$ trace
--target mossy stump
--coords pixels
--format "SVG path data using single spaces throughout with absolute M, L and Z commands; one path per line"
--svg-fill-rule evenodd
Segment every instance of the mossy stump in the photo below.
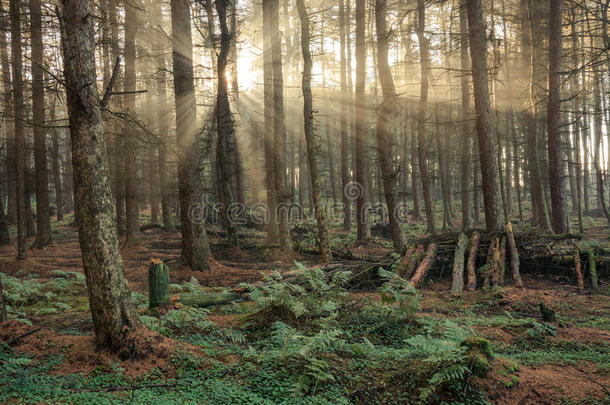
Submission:
M 483 377 L 487 374 L 491 366 L 491 362 L 494 358 L 490 343 L 485 339 L 475 336 L 471 336 L 465 340 L 462 344 L 468 348 L 466 354 L 470 360 L 472 367 L 472 372 L 474 376 Z
M 148 276 L 149 286 L 149 308 L 155 308 L 169 304 L 169 268 L 160 259 L 153 259 L 150 264 Z

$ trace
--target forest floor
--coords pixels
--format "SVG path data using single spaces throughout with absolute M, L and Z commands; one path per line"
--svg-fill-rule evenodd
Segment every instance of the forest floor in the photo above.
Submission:
M 523 290 L 508 286 L 465 292 L 462 299 L 451 299 L 448 276 L 428 278 L 418 293 L 409 295 L 388 287 L 380 291 L 349 292 L 328 279 L 317 291 L 287 296 L 290 287 L 278 277 L 264 281 L 265 275 L 316 265 L 316 255 L 277 256 L 273 249 L 264 247 L 263 235 L 251 230 L 241 249 L 229 249 L 217 238 L 211 238 L 214 262 L 210 272 L 195 272 L 179 267 L 180 234 L 153 229 L 143 233 L 141 246 L 122 250 L 127 277 L 143 323 L 153 330 L 145 339 L 156 342 L 153 353 L 124 361 L 114 354 L 95 350 L 94 340 L 77 235 L 68 218 L 53 226 L 54 243 L 45 249 L 30 249 L 27 260 L 15 261 L 15 246 L 0 248 L 0 270 L 8 299 L 10 320 L 0 325 L 0 403 L 245 403 L 329 403 L 386 404 L 452 402 L 474 404 L 610 404 L 610 284 L 604 279 L 597 290 L 578 291 L 573 280 L 525 274 Z M 169 311 L 151 312 L 147 309 L 148 267 L 151 258 L 160 258 L 170 266 L 171 291 L 222 291 L 238 287 L 242 283 L 264 283 L 266 298 L 203 309 L 176 306 Z M 389 243 L 379 238 L 368 244 L 356 246 L 348 233 L 334 230 L 333 239 L 359 257 L 382 259 L 390 254 Z M 591 237 L 609 244 L 608 228 L 597 223 L 590 227 Z M 542 302 L 557 312 L 557 322 L 543 322 L 538 306 Z M 472 355 L 475 339 L 490 343 L 491 355 L 484 344 L 476 346 L 480 353 Z M 474 369 L 481 357 L 484 370 L 479 374 Z M 295 312 L 277 310 L 283 304 Z

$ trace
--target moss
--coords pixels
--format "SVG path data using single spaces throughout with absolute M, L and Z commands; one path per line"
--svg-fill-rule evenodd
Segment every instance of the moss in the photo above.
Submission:
M 475 336 L 473 336 L 466 339 L 462 344 L 468 348 L 466 354 L 470 360 L 469 361 L 472 365 L 472 370 L 474 376 L 483 377 L 488 373 L 491 366 L 490 362 L 492 361 L 494 357 L 492 349 L 489 341 L 483 338 Z
M 519 382 L 519 378 L 516 376 L 512 376 L 510 380 L 504 383 L 504 384 L 506 388 L 510 388 L 518 384 Z
M 477 352 L 481 354 L 486 356 L 489 360 L 493 360 L 494 357 L 491 345 L 488 340 L 477 336 L 471 336 L 465 340 L 465 341 L 461 344 L 469 348 L 468 352 Z
M 482 377 L 486 376 L 489 371 L 490 367 L 490 363 L 486 356 L 479 354 L 473 354 L 471 356 L 472 368 L 472 372 L 474 376 L 478 377 Z

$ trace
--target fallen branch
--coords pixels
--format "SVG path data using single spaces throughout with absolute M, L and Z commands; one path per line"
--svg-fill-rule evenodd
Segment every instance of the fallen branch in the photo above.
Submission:
M 30 331 L 16 337 L 12 339 L 8 342 L 8 345 L 11 346 L 21 339 L 31 335 L 41 330 L 42 330 L 41 326 Z

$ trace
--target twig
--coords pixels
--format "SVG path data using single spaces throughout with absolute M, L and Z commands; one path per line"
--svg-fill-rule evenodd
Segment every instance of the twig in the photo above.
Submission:
M 109 81 L 102 100 L 101 107 L 103 110 L 107 108 L 106 107 L 112 94 L 112 90 L 116 81 L 120 67 L 120 58 L 121 57 L 117 56 L 116 60 L 111 77 Z

